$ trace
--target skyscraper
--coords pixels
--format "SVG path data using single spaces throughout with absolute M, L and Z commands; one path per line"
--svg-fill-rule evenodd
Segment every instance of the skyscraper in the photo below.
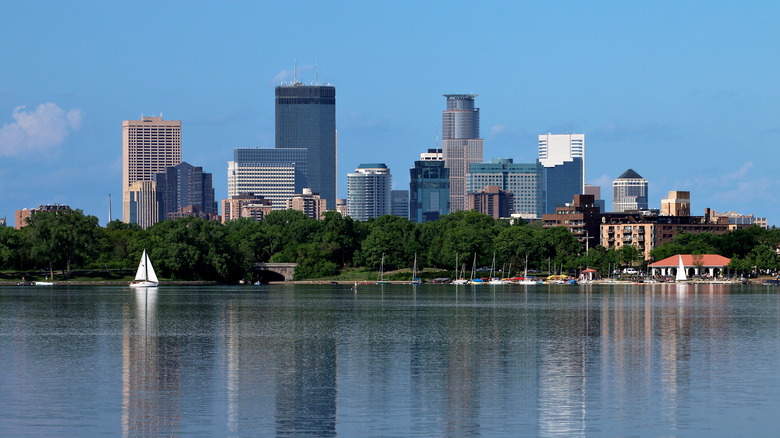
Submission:
M 228 163 L 228 196 L 233 197 L 243 194 L 253 194 L 261 196 L 272 201 L 273 208 L 277 210 L 286 209 L 287 200 L 307 187 L 307 179 L 305 175 L 307 167 L 307 149 L 299 148 L 266 149 L 260 148 L 236 148 L 234 152 L 234 160 Z
M 420 154 L 420 160 L 414 162 L 414 168 L 410 169 L 410 188 L 409 215 L 412 222 L 421 223 L 436 220 L 440 217 L 450 213 L 450 187 L 449 170 L 445 166 L 441 149 L 428 149 L 427 153 Z
M 445 167 L 449 169 L 450 189 L 450 211 L 463 210 L 467 209 L 466 186 L 465 180 L 470 164 L 483 162 L 484 141 L 479 138 L 479 109 L 474 107 L 476 94 L 450 94 L 446 96 L 446 109 L 443 113 L 442 120 L 443 127 L 442 144 Z
M 623 212 L 631 210 L 648 210 L 648 181 L 642 177 L 632 169 L 629 169 L 613 181 L 612 185 L 613 189 L 612 208 L 612 212 Z
M 513 202 L 512 207 L 512 213 L 518 214 L 527 219 L 533 219 L 541 217 L 543 207 L 542 190 L 542 166 L 538 163 L 514 163 L 511 158 L 494 159 L 489 163 L 479 163 L 471 164 L 469 173 L 466 180 L 467 193 L 475 193 L 481 191 L 487 186 L 498 186 L 501 190 L 511 193 Z
M 336 200 L 337 156 L 337 138 L 335 115 L 336 92 L 335 87 L 327 85 L 305 85 L 296 81 L 289 84 L 284 84 L 275 88 L 275 130 L 275 148 L 303 148 L 307 150 L 309 167 L 306 172 L 309 187 L 327 201 L 327 208 L 334 208 Z
M 163 171 L 166 167 L 175 166 L 181 162 L 181 121 L 163 121 L 162 117 L 142 117 L 141 120 L 126 120 L 122 122 L 123 134 L 123 221 L 129 223 L 137 223 L 130 218 L 139 216 L 137 210 L 131 213 L 129 204 L 130 198 L 128 194 L 131 184 L 141 181 L 153 181 L 154 175 Z M 140 208 L 151 204 L 144 202 L 136 205 Z M 141 212 L 141 217 L 148 217 L 147 212 Z M 145 191 L 150 187 L 145 187 Z
M 159 215 L 161 220 L 168 219 L 170 214 L 180 212 L 187 207 L 196 207 L 199 212 L 214 215 L 218 213 L 212 181 L 212 174 L 203 172 L 202 167 L 193 166 L 186 162 L 182 162 L 175 166 L 167 167 L 164 172 L 155 174 L 154 180 L 157 185 L 157 190 L 159 202 Z
M 124 222 L 138 224 L 141 228 L 145 229 L 159 221 L 159 202 L 155 181 L 135 181 L 123 192 L 123 212 L 125 216 Z
M 555 213 L 556 206 L 562 206 L 571 201 L 575 195 L 584 193 L 585 169 L 585 134 L 547 134 L 538 136 L 538 160 L 542 167 L 542 185 L 544 204 L 543 213 Z
M 408 219 L 409 217 L 409 190 L 391 190 L 391 209 L 390 214 Z
M 359 165 L 355 172 L 348 174 L 348 195 L 347 202 L 349 215 L 353 220 L 363 221 L 381 216 L 390 214 L 391 204 L 391 195 L 392 179 L 390 171 L 384 163 L 369 163 Z

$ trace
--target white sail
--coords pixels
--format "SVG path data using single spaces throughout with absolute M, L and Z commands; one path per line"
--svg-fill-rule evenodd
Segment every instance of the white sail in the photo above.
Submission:
M 147 254 L 146 258 L 147 270 L 147 280 L 155 283 L 159 283 L 159 281 L 151 262 Z
M 137 271 L 135 277 L 135 281 L 143 281 L 147 280 L 147 262 L 148 258 L 145 250 L 144 249 Z
M 157 286 L 159 282 L 146 250 L 144 250 L 136 273 L 135 280 L 129 285 L 132 287 L 148 287 Z
M 687 276 L 685 272 L 685 269 L 681 254 L 677 256 L 679 261 L 675 280 L 678 281 L 685 281 L 687 280 Z

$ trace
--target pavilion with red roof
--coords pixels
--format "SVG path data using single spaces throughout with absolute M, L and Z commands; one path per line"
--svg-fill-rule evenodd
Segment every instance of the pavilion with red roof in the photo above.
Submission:
M 651 275 L 671 276 L 675 276 L 680 263 L 680 258 L 682 258 L 683 265 L 686 271 L 686 276 L 693 276 L 706 275 L 712 278 L 722 274 L 730 263 L 730 259 L 723 256 L 712 254 L 695 255 L 689 254 L 671 256 L 647 266 L 651 269 Z

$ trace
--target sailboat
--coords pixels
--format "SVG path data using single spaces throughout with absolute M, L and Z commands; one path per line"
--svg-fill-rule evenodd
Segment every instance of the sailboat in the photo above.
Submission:
M 418 278 L 417 277 L 417 270 L 416 272 L 417 266 L 417 256 L 415 252 L 414 264 L 413 267 L 412 275 L 411 284 L 416 285 L 422 284 L 422 281 Z
M 380 267 L 380 271 L 379 278 L 377 282 L 377 284 L 389 284 L 389 281 L 384 280 L 384 262 L 385 254 L 383 253 L 382 255 Z
M 465 262 L 463 265 L 460 275 L 458 275 L 458 254 L 456 253 L 455 273 L 456 279 L 452 281 L 452 284 L 457 285 L 465 285 L 469 283 L 469 281 L 464 278 L 465 276 Z
M 476 252 L 474 255 L 474 259 L 472 267 L 471 278 L 469 283 L 473 285 L 487 284 L 486 283 L 486 282 L 480 278 L 473 278 L 475 277 L 476 265 Z
M 145 249 L 144 249 L 134 280 L 130 283 L 130 287 L 156 287 L 159 285 L 159 281 Z
M 493 258 L 493 259 L 491 267 L 490 275 L 488 284 L 495 285 L 499 285 L 504 284 L 502 280 L 498 277 L 494 277 L 495 269 L 495 253 L 494 251 Z
M 675 280 L 678 282 L 682 282 L 687 281 L 687 277 L 682 257 L 681 255 L 678 255 L 678 259 L 679 261 L 676 275 Z

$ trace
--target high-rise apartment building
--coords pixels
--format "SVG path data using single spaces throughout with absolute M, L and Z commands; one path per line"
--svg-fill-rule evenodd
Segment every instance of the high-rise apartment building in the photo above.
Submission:
M 539 218 L 542 214 L 543 203 L 542 192 L 542 166 L 538 163 L 514 163 L 512 159 L 505 158 L 494 159 L 489 163 L 479 163 L 471 164 L 466 180 L 467 194 L 478 192 L 488 186 L 497 186 L 502 190 L 512 194 L 513 203 L 511 209 L 513 213 L 527 219 Z
M 53 204 L 40 205 L 38 208 L 15 210 L 15 229 L 18 230 L 27 225 L 27 219 L 39 212 L 69 213 L 69 212 L 73 211 L 69 205 L 58 204 Z M 2 226 L 5 226 L 5 218 L 2 218 Z
M 200 213 L 208 215 L 214 215 L 218 213 L 212 181 L 212 174 L 203 172 L 202 167 L 193 166 L 183 161 L 175 166 L 165 168 L 164 172 L 155 174 L 154 180 L 157 186 L 159 202 L 159 212 L 160 220 L 171 218 L 173 214 L 182 213 L 186 207 L 193 207 Z
M 315 193 L 309 188 L 304 188 L 301 194 L 296 194 L 287 201 L 287 208 L 289 209 L 301 211 L 307 216 L 313 219 L 318 220 L 323 219 L 323 215 L 326 210 L 326 202 L 319 195 Z
M 427 153 L 420 153 L 420 160 L 414 162 L 414 168 L 410 169 L 410 184 L 409 217 L 412 222 L 420 223 L 436 220 L 440 217 L 450 213 L 450 188 L 449 169 L 444 165 L 442 149 L 428 149 Z
M 633 210 L 648 210 L 648 181 L 642 177 L 632 169 L 629 169 L 613 181 L 612 186 L 613 190 L 612 207 L 612 212 L 623 212 Z
M 275 88 L 275 148 L 305 148 L 307 152 L 309 166 L 305 173 L 308 180 L 308 187 L 325 199 L 329 208 L 335 207 L 337 187 L 337 136 L 335 116 L 336 94 L 335 87 L 327 85 L 305 85 L 296 81 L 289 84 L 284 84 Z
M 543 213 L 555 213 L 556 207 L 563 206 L 571 201 L 575 195 L 584 193 L 585 177 L 585 134 L 547 134 L 538 136 L 538 161 L 542 166 L 542 187 L 544 203 Z
M 443 131 L 442 136 L 442 147 L 445 166 L 449 171 L 450 187 L 450 210 L 455 211 L 467 209 L 466 186 L 466 176 L 472 163 L 481 163 L 483 159 L 484 140 L 479 138 L 479 108 L 474 107 L 476 94 L 450 94 L 446 96 L 446 109 L 443 113 L 442 118 Z
M 502 189 L 498 186 L 492 185 L 488 185 L 481 190 L 474 192 L 468 193 L 468 209 L 477 211 L 477 212 L 491 216 L 495 219 L 504 218 L 509 218 L 512 211 L 512 194 Z
M 249 194 L 241 194 L 222 200 L 222 223 L 241 218 L 251 218 L 256 221 L 260 221 L 272 211 L 272 204 L 270 200 L 265 199 L 261 196 L 257 196 Z
M 383 163 L 360 164 L 355 172 L 348 174 L 348 195 L 347 202 L 349 215 L 353 220 L 363 221 L 381 216 L 390 214 L 392 179 L 389 168 Z
M 287 148 L 273 149 L 251 148 L 239 148 L 234 150 L 234 160 L 228 163 L 228 196 L 233 197 L 243 194 L 252 194 L 261 196 L 272 201 L 274 209 L 282 210 L 287 208 L 287 200 L 307 187 L 307 180 L 306 175 L 308 152 L 306 148 Z
M 181 162 L 181 121 L 164 121 L 162 117 L 142 117 L 141 120 L 126 120 L 122 122 L 123 136 L 123 178 L 122 182 L 123 192 L 123 221 L 129 223 L 137 223 L 130 220 L 132 215 L 137 217 L 138 211 L 130 212 L 131 206 L 126 202 L 130 200 L 128 192 L 133 183 L 141 181 L 153 181 L 154 174 L 164 171 L 165 167 L 175 166 Z M 143 208 L 147 203 L 136 204 L 136 208 Z M 142 218 L 149 215 L 145 212 L 141 212 Z

